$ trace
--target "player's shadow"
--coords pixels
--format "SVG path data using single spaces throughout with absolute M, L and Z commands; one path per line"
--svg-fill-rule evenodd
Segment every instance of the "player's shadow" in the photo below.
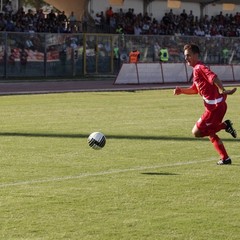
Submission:
M 134 135 L 116 135 L 106 134 L 106 138 L 109 139 L 116 139 L 137 140 L 155 140 L 160 141 L 158 140 L 167 141 L 173 141 L 171 140 L 180 141 L 209 141 L 209 139 L 207 138 L 195 138 L 191 136 L 187 137 L 171 136 L 160 136 L 162 135 L 154 136 Z M 36 137 L 51 138 L 86 138 L 90 135 L 89 134 L 85 134 L 71 133 L 72 134 L 64 133 L 46 133 L 36 132 L 32 133 L 24 132 L 0 132 L 0 136 L 19 137 Z M 240 141 L 240 139 L 226 138 L 222 138 L 223 141 Z
M 154 175 L 159 176 L 167 176 L 174 175 L 178 175 L 180 174 L 165 172 L 144 172 L 140 174 L 147 175 L 151 175 L 156 176 Z

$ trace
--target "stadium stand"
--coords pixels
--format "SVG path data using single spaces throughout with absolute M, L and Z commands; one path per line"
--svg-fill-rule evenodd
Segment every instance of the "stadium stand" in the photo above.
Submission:
M 240 15 L 239 11 L 234 14 L 223 14 L 223 12 L 213 16 L 205 15 L 200 18 L 194 15 L 192 11 L 186 12 L 185 10 L 180 14 L 175 14 L 172 9 L 166 12 L 164 16 L 159 16 L 161 20 L 159 21 L 152 17 L 147 12 L 143 13 L 136 13 L 134 9 L 130 8 L 126 11 L 120 8 L 119 11 L 115 12 L 111 9 L 111 13 L 109 16 L 109 8 L 106 12 L 96 13 L 98 20 L 94 19 L 91 20 L 88 14 L 83 15 L 82 21 L 77 21 L 76 16 L 73 24 L 71 20 L 73 17 L 74 12 L 72 10 L 70 16 L 66 16 L 65 11 L 59 12 L 51 11 L 51 13 L 44 15 L 42 9 L 37 9 L 36 11 L 29 9 L 25 12 L 23 8 L 19 8 L 15 13 L 9 5 L 8 1 L 3 7 L 3 11 L 0 15 L 0 31 L 23 32 L 40 32 L 63 33 L 97 32 L 106 33 L 118 33 L 117 30 L 121 27 L 123 34 L 146 35 L 170 35 L 211 36 L 240 37 Z

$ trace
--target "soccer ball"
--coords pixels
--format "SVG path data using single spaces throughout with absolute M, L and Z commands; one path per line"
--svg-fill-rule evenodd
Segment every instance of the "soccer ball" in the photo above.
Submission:
M 100 132 L 94 132 L 89 135 L 88 140 L 87 140 L 90 147 L 96 150 L 100 150 L 101 149 L 105 146 L 106 142 L 106 138 L 104 134 Z

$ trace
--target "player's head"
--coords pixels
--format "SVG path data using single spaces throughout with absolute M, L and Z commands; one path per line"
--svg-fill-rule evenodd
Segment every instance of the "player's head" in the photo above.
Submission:
M 194 44 L 187 44 L 184 46 L 184 50 L 189 49 L 194 53 L 200 54 L 200 50 L 198 46 Z
M 194 44 L 186 44 L 184 47 L 184 53 L 185 59 L 188 65 L 194 67 L 197 63 L 199 60 L 200 50 L 198 46 Z

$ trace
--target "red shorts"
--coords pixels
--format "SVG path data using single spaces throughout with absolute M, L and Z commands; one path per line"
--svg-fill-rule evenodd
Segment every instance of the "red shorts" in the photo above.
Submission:
M 227 105 L 225 101 L 216 106 L 216 108 L 210 110 L 206 108 L 205 107 L 205 111 L 201 117 L 197 122 L 196 125 L 202 134 L 203 138 L 204 136 L 208 136 L 219 131 L 219 125 L 221 124 L 227 109 Z

